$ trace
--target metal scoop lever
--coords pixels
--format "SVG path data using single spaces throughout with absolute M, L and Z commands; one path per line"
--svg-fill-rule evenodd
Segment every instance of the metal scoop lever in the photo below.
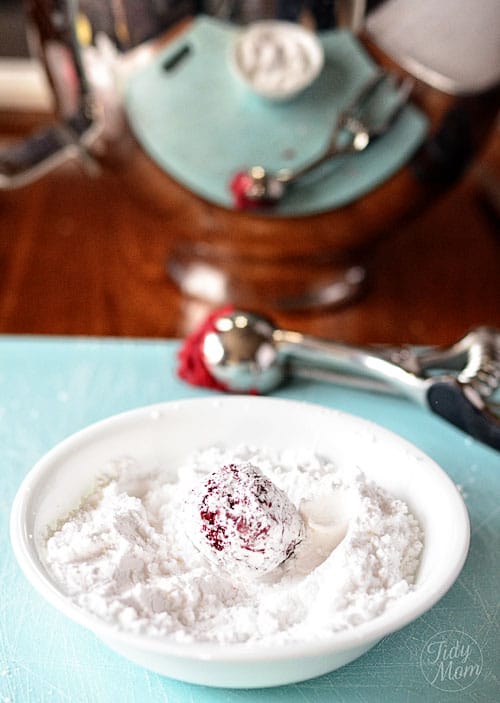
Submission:
M 427 378 L 428 387 L 426 400 L 431 410 L 454 424 L 472 436 L 493 447 L 500 450 L 500 404 L 495 401 L 500 385 L 500 332 L 491 328 L 481 327 L 472 331 L 456 344 L 446 349 L 429 350 L 420 355 L 421 375 L 438 372 L 438 374 Z M 446 370 L 456 370 L 455 374 L 446 373 Z
M 212 329 L 205 333 L 200 346 L 201 359 L 208 373 L 228 391 L 269 393 L 293 374 L 318 375 L 338 383 L 405 396 L 449 421 L 480 441 L 500 450 L 500 418 L 495 411 L 500 409 L 495 397 L 500 387 L 500 331 L 485 327 L 475 329 L 451 347 L 436 347 L 420 350 L 409 347 L 362 347 L 325 340 L 278 328 L 268 319 L 253 313 L 236 310 L 216 317 Z

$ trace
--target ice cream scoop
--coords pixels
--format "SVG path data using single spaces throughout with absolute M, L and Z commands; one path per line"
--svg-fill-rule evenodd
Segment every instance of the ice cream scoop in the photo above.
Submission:
M 395 347 L 383 346 L 361 347 L 313 337 L 297 332 L 277 328 L 268 318 L 245 311 L 226 308 L 210 316 L 210 325 L 205 325 L 192 338 L 188 338 L 181 349 L 179 375 L 190 382 L 232 392 L 249 393 L 269 393 L 293 374 L 313 376 L 347 385 L 405 396 L 444 418 L 477 439 L 500 450 L 500 423 L 498 397 L 500 386 L 500 331 L 486 327 L 476 328 L 450 347 L 434 347 L 422 349 L 406 346 Z M 189 372 L 201 369 L 196 375 Z

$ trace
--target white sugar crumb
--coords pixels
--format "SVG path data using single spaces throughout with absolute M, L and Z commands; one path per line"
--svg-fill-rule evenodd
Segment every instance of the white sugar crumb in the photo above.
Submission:
M 367 479 L 359 468 L 337 470 L 333 464 L 307 452 L 280 452 L 241 446 L 229 449 L 214 447 L 195 454 L 174 472 L 141 475 L 140 467 L 130 460 L 117 462 L 94 492 L 84 500 L 80 508 L 67 517 L 47 539 L 45 560 L 55 582 L 77 605 L 123 630 L 183 642 L 256 643 L 265 645 L 318 640 L 378 616 L 413 589 L 423 544 L 422 530 L 406 504 Z M 292 556 L 266 575 L 237 576 L 206 559 L 184 531 L 181 517 L 187 494 L 205 475 L 227 464 L 244 464 L 250 462 L 287 495 L 303 519 L 307 532 Z

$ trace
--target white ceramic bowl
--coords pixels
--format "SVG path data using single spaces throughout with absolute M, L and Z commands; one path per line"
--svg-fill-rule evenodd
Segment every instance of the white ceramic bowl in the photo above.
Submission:
M 250 90 L 260 96 L 273 101 L 286 101 L 298 95 L 317 78 L 324 65 L 324 51 L 321 43 L 313 32 L 298 24 L 291 22 L 271 20 L 266 20 L 253 23 L 240 33 L 231 48 L 230 61 L 234 71 Z
M 459 493 L 447 474 L 418 449 L 390 432 L 364 420 L 316 405 L 272 398 L 217 396 L 210 398 L 180 401 L 142 408 L 112 417 L 91 426 L 66 439 L 38 462 L 23 482 L 14 501 L 11 517 L 11 540 L 17 560 L 32 585 L 56 608 L 73 620 L 90 629 L 113 649 L 136 663 L 164 675 L 189 682 L 224 687 L 259 687 L 285 684 L 313 677 L 335 669 L 362 655 L 383 637 L 417 618 L 440 599 L 458 577 L 467 553 L 470 533 L 467 512 Z M 306 449 L 332 459 L 336 464 L 355 463 L 380 485 L 407 502 L 423 528 L 425 544 L 415 590 L 395 603 L 377 618 L 313 644 L 294 644 L 266 649 L 248 645 L 180 644 L 121 631 L 80 609 L 59 591 L 44 566 L 42 545 L 45 528 L 77 506 L 82 496 L 92 490 L 96 476 L 109 461 L 125 455 L 134 456 L 144 470 L 179 464 L 194 450 L 211 446 L 217 443 L 230 447 L 242 443 L 280 450 Z

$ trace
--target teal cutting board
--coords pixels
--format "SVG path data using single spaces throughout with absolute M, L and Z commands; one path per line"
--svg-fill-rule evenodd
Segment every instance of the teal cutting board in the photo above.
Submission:
M 228 183 L 236 172 L 259 164 L 272 172 L 283 167 L 295 169 L 309 163 L 322 153 L 329 142 L 333 126 L 340 110 L 345 108 L 375 71 L 375 64 L 355 37 L 343 29 L 319 34 L 325 53 L 325 66 L 317 80 L 299 96 L 289 102 L 277 103 L 260 98 L 243 86 L 231 68 L 229 57 L 232 43 L 239 34 L 234 26 L 206 17 L 199 17 L 181 37 L 170 44 L 142 69 L 131 76 L 126 87 L 126 107 L 128 119 L 138 141 L 153 160 L 165 171 L 195 193 L 219 206 L 232 207 L 232 198 Z M 400 169 L 410 158 L 424 139 L 428 127 L 427 118 L 413 105 L 407 105 L 389 131 L 362 153 L 337 158 L 305 177 L 297 187 L 293 187 L 271 214 L 293 216 L 329 211 L 351 202 L 377 187 Z M 380 118 L 383 103 L 390 104 L 395 91 L 387 89 L 369 112 Z M 164 70 L 185 46 L 191 50 L 170 70 Z
M 435 459 L 461 487 L 470 514 L 472 529 L 470 554 L 463 571 L 453 588 L 432 610 L 406 628 L 387 637 L 363 657 L 337 671 L 317 679 L 275 689 L 255 690 L 211 689 L 177 682 L 147 671 L 114 654 L 92 634 L 59 614 L 32 589 L 15 563 L 8 540 L 8 519 L 11 503 L 20 482 L 41 455 L 71 433 L 105 416 L 148 403 L 205 395 L 211 392 L 187 386 L 174 377 L 177 342 L 126 341 L 16 337 L 0 337 L 0 581 L 0 703 L 244 703 L 456 703 L 463 701 L 494 703 L 500 700 L 499 556 L 500 552 L 500 454 L 473 441 L 448 424 L 405 401 L 308 381 L 295 382 L 275 394 L 282 397 L 300 399 L 334 407 L 375 421 L 406 437 Z M 461 668 L 454 647 L 457 640 L 470 646 L 467 665 Z

